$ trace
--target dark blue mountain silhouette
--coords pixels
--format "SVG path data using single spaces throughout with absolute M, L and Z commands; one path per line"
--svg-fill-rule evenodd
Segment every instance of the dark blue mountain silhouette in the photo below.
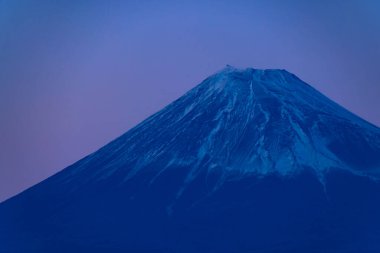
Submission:
M 137 253 L 170 252 L 196 252 L 315 253 L 380 252 L 380 133 L 380 129 L 361 119 L 330 100 L 286 70 L 235 69 L 228 67 L 204 81 L 186 94 L 109 144 L 53 176 L 0 205 L 0 252 L 133 252 Z

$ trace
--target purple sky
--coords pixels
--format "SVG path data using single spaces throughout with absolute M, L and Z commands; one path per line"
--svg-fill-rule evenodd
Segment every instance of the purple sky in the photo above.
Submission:
M 347 0 L 325 1 L 237 1 L 106 1 L 0 0 L 0 201 L 9 197 L 53 174 L 102 146 L 176 98 L 211 74 L 228 64 L 238 67 L 271 68 L 284 68 L 293 73 L 348 109 L 379 126 L 380 120 L 380 1 Z

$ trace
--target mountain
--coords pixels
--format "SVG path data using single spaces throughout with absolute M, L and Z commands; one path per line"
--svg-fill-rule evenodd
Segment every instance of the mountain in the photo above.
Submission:
M 344 109 L 292 74 L 284 70 L 236 69 L 229 66 L 210 77 L 181 97 L 104 147 L 22 193 L 0 204 L 0 252 L 137 252 L 141 253 L 186 252 L 215 253 L 219 252 L 292 253 L 302 252 L 317 253 L 380 252 L 380 129 Z

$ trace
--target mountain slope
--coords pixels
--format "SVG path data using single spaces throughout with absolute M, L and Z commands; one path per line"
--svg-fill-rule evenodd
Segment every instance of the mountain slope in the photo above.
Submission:
M 378 182 L 380 165 L 380 130 L 339 106 L 286 70 L 272 70 L 238 69 L 227 67 L 204 81 L 186 94 L 103 148 L 48 179 L 0 205 L 0 252 L 253 252 L 358 252 L 378 252 L 380 235 L 380 186 Z

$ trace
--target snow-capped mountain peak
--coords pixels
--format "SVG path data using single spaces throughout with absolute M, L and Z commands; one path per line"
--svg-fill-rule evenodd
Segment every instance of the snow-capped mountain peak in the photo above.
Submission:
M 206 79 L 200 84 L 175 101 L 96 153 L 82 161 L 83 165 L 71 168 L 66 175 L 74 175 L 85 170 L 89 175 L 88 180 L 106 180 L 116 174 L 124 182 L 147 170 L 154 170 L 157 178 L 167 170 L 184 168 L 190 168 L 184 181 L 185 186 L 203 172 L 220 174 L 220 184 L 230 177 L 242 177 L 253 174 L 262 175 L 277 173 L 284 176 L 291 176 L 303 170 L 311 170 L 322 179 L 324 173 L 330 169 L 340 169 L 363 175 L 376 175 L 372 172 L 379 164 L 375 153 L 368 155 L 369 160 L 358 159 L 354 161 L 336 148 L 342 144 L 349 148 L 356 148 L 356 144 L 340 137 L 343 131 L 355 136 L 360 143 L 367 143 L 370 138 L 374 147 L 367 147 L 370 152 L 379 144 L 377 129 L 344 109 L 289 72 L 275 69 L 259 70 L 250 68 L 242 70 L 229 66 Z M 94 163 L 98 163 L 99 159 L 108 161 L 94 171 Z

